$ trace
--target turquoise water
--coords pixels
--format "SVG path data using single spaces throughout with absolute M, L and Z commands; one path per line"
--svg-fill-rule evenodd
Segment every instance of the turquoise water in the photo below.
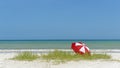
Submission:
M 0 41 L 0 49 L 70 49 L 71 45 L 72 42 L 76 42 L 81 41 L 85 43 L 86 45 L 87 43 L 87 46 L 91 49 L 120 49 L 120 40 L 28 40 L 30 41 L 20 40 L 21 41 L 17 40 L 18 41 L 14 40 L 12 41 Z

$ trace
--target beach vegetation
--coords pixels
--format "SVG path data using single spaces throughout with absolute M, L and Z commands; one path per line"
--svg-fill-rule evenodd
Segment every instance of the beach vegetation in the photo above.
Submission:
M 40 57 L 38 55 L 31 52 L 23 52 L 21 53 L 20 53 L 11 59 L 17 60 L 26 61 L 32 61 L 38 59 Z
M 63 51 L 55 50 L 51 52 L 50 52 L 47 54 L 43 54 L 40 56 L 38 56 L 38 55 L 31 52 L 24 52 L 20 53 L 11 59 L 13 59 L 13 60 L 28 61 L 32 61 L 37 59 L 40 58 L 43 60 L 50 61 L 54 61 L 52 62 L 58 63 L 70 61 L 74 61 L 85 60 L 90 60 L 105 59 L 109 59 L 112 57 L 110 55 L 104 54 L 94 54 L 96 53 L 89 55 L 91 54 L 85 54 L 83 55 L 77 54 L 73 52 L 69 52 Z
M 86 54 L 82 55 L 74 53 L 62 51 L 55 50 L 55 51 L 49 53 L 45 55 L 42 55 L 41 57 L 46 60 L 48 61 L 52 61 L 50 60 L 60 62 L 72 61 L 77 60 L 75 61 L 84 60 L 90 60 L 103 59 L 109 59 L 112 57 L 110 55 L 104 54 L 90 54 L 92 55 Z

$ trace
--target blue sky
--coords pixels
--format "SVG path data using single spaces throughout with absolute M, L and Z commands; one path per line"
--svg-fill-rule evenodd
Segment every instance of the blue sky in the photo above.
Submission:
M 8 39 L 6 40 L 15 39 L 120 39 L 120 1 L 118 0 L 0 0 L 0 39 Z

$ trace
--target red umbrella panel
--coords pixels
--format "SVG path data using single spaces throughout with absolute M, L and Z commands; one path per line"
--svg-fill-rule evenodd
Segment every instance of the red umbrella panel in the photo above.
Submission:
M 90 50 L 84 43 L 80 42 L 75 42 L 73 43 L 72 43 L 71 47 L 75 53 L 82 54 L 80 55 L 86 54 L 90 54 Z

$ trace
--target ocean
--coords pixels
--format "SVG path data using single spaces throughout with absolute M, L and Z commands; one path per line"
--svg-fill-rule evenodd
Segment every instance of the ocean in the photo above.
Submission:
M 70 49 L 71 47 L 71 43 L 74 42 L 80 42 L 80 41 L 85 43 L 90 49 L 120 49 L 120 40 L 1 40 L 0 43 L 0 49 Z

